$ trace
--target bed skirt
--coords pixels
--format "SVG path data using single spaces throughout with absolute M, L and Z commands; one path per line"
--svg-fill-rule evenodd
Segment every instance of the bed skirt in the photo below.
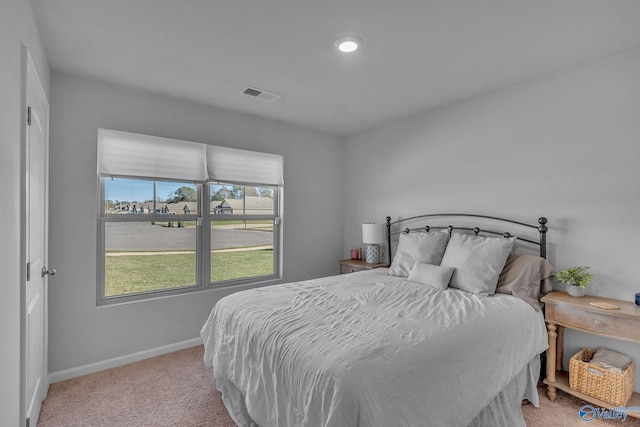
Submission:
M 537 387 L 541 364 L 539 355 L 531 360 L 528 364 L 478 415 L 468 427 L 502 426 L 507 427 L 525 427 L 526 425 L 521 408 L 523 399 L 527 400 L 536 407 L 539 407 L 539 396 Z
M 523 399 L 527 400 L 537 407 L 539 406 L 539 396 L 537 386 L 541 365 L 539 354 L 533 358 L 512 380 L 476 417 L 468 427 L 484 427 L 488 426 L 499 427 L 527 427 L 521 409 Z M 259 426 L 251 418 L 247 410 L 242 392 L 230 382 L 217 380 L 216 386 L 222 395 L 222 399 L 229 413 L 239 427 L 255 427 Z M 424 426 L 432 426 L 426 419 Z M 455 408 L 448 408 L 444 410 L 455 410 Z

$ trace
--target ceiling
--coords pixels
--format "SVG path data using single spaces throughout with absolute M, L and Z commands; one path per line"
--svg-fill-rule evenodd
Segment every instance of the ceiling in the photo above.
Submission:
M 145 89 L 200 103 L 299 125 L 339 135 L 349 135 L 405 115 L 463 99 L 603 56 L 640 46 L 640 0 L 129 0 L 31 0 L 51 69 Z M 364 41 L 361 50 L 352 55 L 338 54 L 333 43 L 341 35 L 357 35 Z M 274 102 L 261 101 L 239 93 L 248 86 L 280 94 L 281 98 Z

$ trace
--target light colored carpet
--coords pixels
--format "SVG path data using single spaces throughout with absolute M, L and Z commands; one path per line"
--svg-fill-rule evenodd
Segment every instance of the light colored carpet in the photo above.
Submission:
M 547 387 L 542 384 L 538 387 L 540 398 L 540 407 L 536 408 L 530 404 L 523 406 L 523 413 L 528 427 L 595 427 L 616 426 L 621 427 L 640 426 L 640 419 L 628 417 L 623 423 L 621 420 L 604 420 L 596 418 L 588 422 L 581 420 L 579 416 L 579 408 L 588 403 L 559 390 L 557 392 L 556 400 L 552 403 L 547 396 Z
M 204 347 L 200 346 L 53 384 L 43 405 L 38 427 L 57 426 L 124 426 L 180 426 L 187 427 L 196 426 L 229 427 L 235 426 L 221 400 L 220 394 L 215 388 L 211 371 L 205 368 L 202 361 Z M 594 420 L 588 423 L 579 419 L 578 410 L 585 403 L 559 391 L 555 403 L 550 402 L 546 396 L 545 389 L 540 387 L 541 406 L 537 409 L 531 405 L 522 406 L 528 427 L 619 426 L 640 426 L 640 420 L 628 418 L 626 422 Z
M 226 427 L 235 426 L 222 402 L 220 394 L 215 388 L 212 372 L 203 366 L 203 345 L 187 349 L 57 383 L 51 385 L 47 398 L 43 404 L 38 426 L 92 426 L 120 426 L 124 427 L 139 426 L 203 426 Z

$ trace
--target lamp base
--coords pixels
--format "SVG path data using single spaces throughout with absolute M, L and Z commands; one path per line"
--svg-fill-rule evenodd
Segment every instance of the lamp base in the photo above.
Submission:
M 376 264 L 380 263 L 381 255 L 381 248 L 379 244 L 366 244 L 366 256 L 365 260 L 367 264 Z

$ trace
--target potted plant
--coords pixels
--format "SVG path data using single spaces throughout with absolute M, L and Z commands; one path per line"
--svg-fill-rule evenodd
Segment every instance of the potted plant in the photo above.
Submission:
M 560 272 L 555 275 L 557 281 L 566 284 L 568 294 L 575 297 L 580 297 L 584 296 L 584 290 L 594 277 L 595 276 L 585 271 L 591 267 L 585 266 L 583 267 L 572 267 Z

